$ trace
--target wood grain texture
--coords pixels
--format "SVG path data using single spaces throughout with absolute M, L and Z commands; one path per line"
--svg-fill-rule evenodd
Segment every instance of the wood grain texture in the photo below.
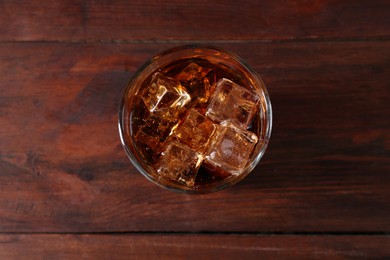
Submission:
M 390 257 L 390 237 L 372 236 L 368 237 L 362 236 L 244 236 L 222 235 L 162 235 L 158 236 L 152 235 L 147 236 L 143 235 L 0 235 L 0 258 L 5 259 L 101 259 L 213 259 L 331 259 L 385 259 Z
M 117 111 L 120 98 L 132 73 L 148 58 L 174 44 L 167 44 L 1 43 L 0 49 L 0 232 L 94 232 L 137 231 L 288 232 L 390 232 L 389 180 L 390 166 L 390 65 L 390 42 L 380 42 L 357 42 L 235 43 L 218 45 L 239 54 L 261 74 L 269 90 L 274 111 L 274 128 L 269 149 L 258 167 L 243 181 L 234 187 L 218 193 L 197 196 L 183 195 L 164 190 L 150 183 L 132 167 L 120 145 L 117 127 Z
M 368 39 L 372 38 L 381 39 L 389 39 L 390 33 L 390 2 L 385 0 L 351 0 L 343 1 L 327 0 L 293 1 L 272 0 L 266 1 L 249 0 L 245 1 L 219 1 L 200 0 L 182 1 L 178 0 L 162 1 L 129 1 L 104 1 L 70 0 L 52 1 L 48 0 L 36 1 L 26 1 L 2 0 L 0 4 L 0 40 L 7 41 L 88 41 L 94 40 L 119 41 L 204 40 L 280 40 L 303 39 Z

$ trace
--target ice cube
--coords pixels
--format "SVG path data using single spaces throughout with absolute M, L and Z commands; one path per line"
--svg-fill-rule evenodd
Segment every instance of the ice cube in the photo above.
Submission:
M 215 122 L 221 122 L 226 120 L 230 120 L 236 123 L 243 128 L 247 128 L 251 123 L 258 109 L 259 96 L 254 92 L 227 79 L 224 78 L 217 82 L 215 91 L 210 99 L 210 102 L 207 108 L 206 115 Z
M 238 175 L 244 171 L 251 154 L 255 146 L 258 141 L 258 137 L 253 133 L 240 127 L 239 126 L 228 121 L 224 121 L 218 128 L 215 137 L 212 142 L 211 146 L 206 156 L 206 166 L 210 165 L 206 168 L 218 168 L 233 175 Z
M 188 65 L 178 74 L 177 74 L 175 78 L 180 81 L 180 82 L 187 90 L 191 97 L 199 103 L 206 103 L 210 96 L 211 89 L 214 85 L 216 80 L 215 72 L 211 69 L 206 67 L 202 67 L 197 64 L 193 62 Z
M 176 110 L 181 108 L 185 106 L 191 99 L 191 98 L 179 81 L 169 77 L 167 77 L 162 74 L 157 72 L 154 75 L 149 86 L 142 91 L 142 99 L 149 111 L 152 112 L 163 110 L 167 110 L 171 109 Z
M 206 117 L 200 113 L 195 109 L 190 109 L 180 125 L 178 127 L 175 132 L 176 137 L 191 148 L 201 153 L 205 151 L 208 146 L 211 137 L 215 131 L 216 127 L 213 122 Z
M 178 124 L 178 119 L 170 115 L 169 111 L 159 111 L 149 116 L 140 127 L 138 131 L 135 136 L 136 141 L 148 146 L 152 151 L 157 154 L 157 153 L 161 152 L 161 147 L 167 138 L 171 135 L 173 130 Z
M 189 187 L 194 186 L 195 182 L 196 175 L 202 160 L 202 156 L 198 153 L 194 151 L 187 146 L 177 141 L 173 141 L 167 146 L 166 150 L 162 153 L 157 171 L 159 175 L 166 179 L 173 180 L 177 182 L 181 183 Z

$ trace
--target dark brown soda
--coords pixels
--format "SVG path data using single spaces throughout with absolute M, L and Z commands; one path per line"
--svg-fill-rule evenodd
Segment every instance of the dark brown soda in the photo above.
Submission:
M 163 68 L 160 68 L 152 73 L 143 83 L 138 93 L 142 93 L 143 89 L 149 87 L 152 77 L 155 72 L 159 72 L 169 77 L 173 78 L 191 63 L 195 63 L 200 66 L 205 68 L 209 68 L 213 70 L 216 78 L 216 82 L 223 78 L 226 78 L 236 83 L 253 91 L 255 90 L 250 84 L 244 75 L 240 75 L 234 72 L 234 68 L 230 67 L 226 64 L 217 63 L 213 63 L 206 59 L 183 59 L 174 62 Z M 131 127 L 133 136 L 139 130 L 139 126 L 145 123 L 145 119 L 150 116 L 150 113 L 139 96 L 134 100 L 131 118 Z M 194 188 L 198 186 L 209 184 L 221 181 L 228 176 L 226 173 L 216 172 L 202 164 L 198 171 Z M 135 138 L 136 145 L 141 156 L 147 165 L 152 166 L 154 169 L 159 158 L 162 148 L 155 151 Z M 252 123 L 247 129 L 259 136 L 261 136 L 261 129 L 260 112 L 258 111 Z M 184 110 L 194 107 L 203 114 L 205 113 L 207 107 L 207 103 L 200 105 L 196 103 L 196 97 L 191 96 L 191 101 L 186 105 Z M 174 137 L 169 137 L 168 139 L 161 143 L 161 147 L 163 147 Z M 185 113 L 185 111 L 179 117 L 179 125 Z

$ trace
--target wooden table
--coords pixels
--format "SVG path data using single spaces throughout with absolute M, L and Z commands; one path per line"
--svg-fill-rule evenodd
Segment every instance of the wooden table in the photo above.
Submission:
M 157 258 L 241 258 L 301 259 L 326 258 L 334 259 L 353 258 L 390 258 L 390 2 L 385 0 L 307 1 L 148 1 L 19 1 L 3 0 L 0 4 L 0 259 Z M 207 43 L 233 51 L 247 61 L 262 77 L 268 88 L 273 106 L 274 122 L 270 145 L 260 164 L 245 180 L 233 187 L 220 192 L 199 196 L 178 194 L 159 188 L 140 175 L 127 159 L 118 138 L 117 113 L 120 98 L 131 76 L 147 59 L 168 48 L 189 43 Z

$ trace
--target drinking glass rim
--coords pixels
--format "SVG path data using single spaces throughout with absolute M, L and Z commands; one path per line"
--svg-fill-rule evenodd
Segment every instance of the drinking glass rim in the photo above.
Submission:
M 206 44 L 192 44 L 188 45 L 177 46 L 163 51 L 149 59 L 132 75 L 122 96 L 119 107 L 118 120 L 118 127 L 120 139 L 123 147 L 128 157 L 137 170 L 150 181 L 161 187 L 177 192 L 189 194 L 197 194 L 214 192 L 236 184 L 246 177 L 256 166 L 260 161 L 264 154 L 268 146 L 272 130 L 273 116 L 272 107 L 268 91 L 261 77 L 240 57 L 234 53 L 225 49 Z M 263 94 L 265 106 L 264 110 L 267 124 L 263 136 L 263 142 L 259 151 L 250 164 L 240 176 L 230 176 L 218 182 L 209 184 L 203 184 L 197 189 L 187 187 L 164 180 L 162 182 L 161 178 L 155 178 L 148 173 L 130 150 L 124 138 L 125 132 L 123 127 L 124 125 L 124 109 L 129 92 L 137 79 L 148 67 L 161 58 L 182 51 L 191 51 L 195 52 L 197 50 L 204 50 L 222 53 L 231 58 L 249 72 L 250 76 L 253 77 L 262 92 L 257 94 Z M 133 142 L 134 144 L 133 135 L 129 135 Z M 256 89 L 256 93 L 260 90 Z

